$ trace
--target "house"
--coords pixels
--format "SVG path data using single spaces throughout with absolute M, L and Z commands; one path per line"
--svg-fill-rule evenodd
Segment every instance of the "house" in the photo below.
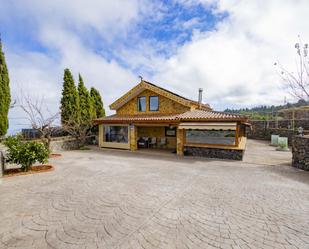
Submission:
M 94 120 L 95 124 L 99 125 L 99 147 L 125 149 L 133 151 L 143 148 L 158 148 L 172 151 L 180 155 L 190 155 L 241 160 L 244 152 L 246 143 L 245 130 L 248 123 L 248 118 L 241 115 L 212 111 L 209 105 L 202 103 L 202 89 L 199 89 L 199 101 L 191 100 L 181 96 L 147 81 L 141 80 L 142 81 L 110 105 L 111 109 L 116 111 L 116 114 Z

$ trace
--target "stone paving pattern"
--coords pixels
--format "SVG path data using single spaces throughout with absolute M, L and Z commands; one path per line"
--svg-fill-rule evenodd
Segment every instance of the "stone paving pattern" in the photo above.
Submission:
M 52 172 L 2 179 L 0 186 L 0 248 L 42 249 L 47 248 L 67 249 L 118 248 L 136 249 L 143 248 L 289 248 L 309 248 L 309 173 L 287 166 L 291 159 L 290 153 L 276 152 L 274 148 L 259 142 L 249 141 L 249 147 L 243 162 L 178 157 L 174 154 L 168 155 L 137 153 L 122 151 L 101 150 L 64 152 L 63 157 L 50 160 L 57 168 Z

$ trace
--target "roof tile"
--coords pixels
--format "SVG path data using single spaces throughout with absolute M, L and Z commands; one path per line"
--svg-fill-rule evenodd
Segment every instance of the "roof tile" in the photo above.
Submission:
M 112 121 L 112 122 L 119 121 L 175 121 L 198 120 L 204 120 L 202 121 L 213 120 L 247 120 L 246 116 L 236 114 L 220 112 L 201 110 L 193 110 L 180 114 L 149 114 L 127 115 L 118 115 L 116 114 L 109 116 L 101 118 L 95 120 L 96 123 Z

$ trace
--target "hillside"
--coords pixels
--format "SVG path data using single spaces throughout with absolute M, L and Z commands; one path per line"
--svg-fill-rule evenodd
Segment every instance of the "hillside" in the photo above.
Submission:
M 301 100 L 297 101 L 299 102 L 293 103 L 288 103 L 284 105 L 280 105 L 276 106 L 272 105 L 273 106 L 268 106 L 264 105 L 256 107 L 251 108 L 231 109 L 225 109 L 224 112 L 235 113 L 246 115 L 250 117 L 252 119 L 259 120 L 263 120 L 272 119 L 276 112 L 282 109 L 305 106 L 309 105 L 309 101 Z

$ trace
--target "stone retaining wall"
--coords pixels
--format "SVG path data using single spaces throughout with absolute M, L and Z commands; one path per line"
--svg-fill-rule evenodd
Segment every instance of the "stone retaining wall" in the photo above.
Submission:
M 292 151 L 293 155 L 292 160 L 292 166 L 298 168 L 308 171 L 309 171 L 309 136 L 295 136 L 293 139 Z
M 284 128 L 277 126 L 280 128 L 274 128 L 274 122 L 276 121 L 264 121 L 254 120 L 249 122 L 252 124 L 252 128 L 250 131 L 248 128 L 247 137 L 253 139 L 270 140 L 272 134 L 281 136 L 282 137 L 288 137 L 289 146 L 290 144 L 291 146 L 293 136 L 297 135 L 299 133 L 295 130 Z M 305 134 L 309 134 L 309 130 L 305 130 L 304 132 Z M 307 123 L 309 124 L 309 122 L 307 119 Z
M 211 158 L 229 159 L 236 160 L 242 160 L 244 152 L 243 150 L 222 149 L 213 148 L 189 147 L 185 146 L 185 155 L 195 156 Z
M 78 149 L 80 146 L 80 142 L 76 138 L 70 137 L 62 137 L 53 139 L 52 140 L 50 143 L 50 151 L 54 153 L 55 152 L 57 152 L 65 150 L 71 150 Z M 95 138 L 94 136 L 89 136 L 86 140 L 86 144 L 92 145 Z

